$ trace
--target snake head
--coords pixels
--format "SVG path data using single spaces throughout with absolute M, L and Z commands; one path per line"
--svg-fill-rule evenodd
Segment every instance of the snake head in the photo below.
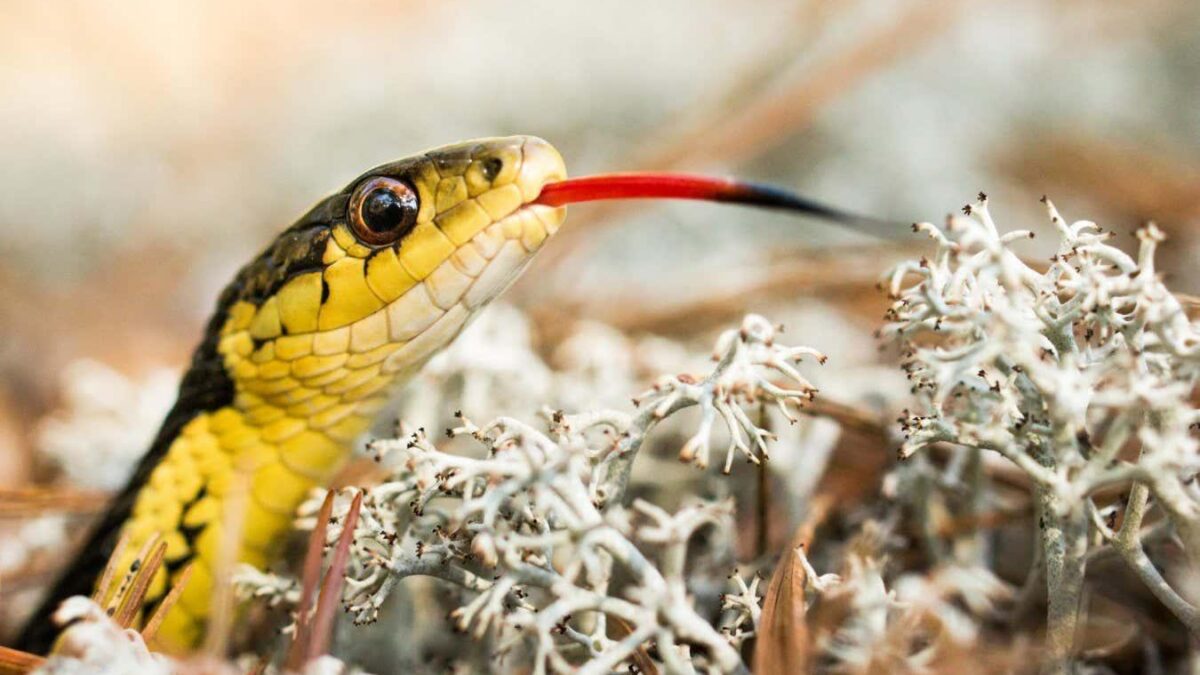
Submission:
M 367 389 L 410 374 L 453 338 L 479 309 L 503 292 L 562 222 L 564 208 L 534 203 L 545 185 L 566 178 L 563 159 L 549 143 L 534 137 L 516 136 L 478 140 L 442 147 L 371 169 L 313 208 L 240 273 L 223 298 L 218 313 L 218 351 L 238 390 L 248 392 L 252 404 L 283 405 L 296 396 L 282 384 L 269 384 L 255 363 L 291 363 L 284 383 L 328 389 L 319 372 L 313 384 L 304 364 L 343 355 L 380 371 L 369 387 L 352 391 L 356 397 L 375 393 Z
M 318 329 L 327 330 L 359 321 L 377 308 L 376 298 L 383 306 L 404 300 L 403 304 L 391 310 L 389 320 L 411 314 L 408 323 L 419 325 L 429 316 L 455 309 L 471 313 L 498 295 L 562 222 L 564 211 L 533 204 L 545 184 L 565 178 L 565 168 L 560 154 L 544 140 L 531 137 L 508 137 L 471 141 L 440 148 L 368 171 L 346 187 L 335 201 L 335 215 L 322 260 L 328 293 L 318 315 Z M 411 339 L 411 329 L 396 328 L 393 339 Z M 404 297 L 420 286 L 426 293 Z

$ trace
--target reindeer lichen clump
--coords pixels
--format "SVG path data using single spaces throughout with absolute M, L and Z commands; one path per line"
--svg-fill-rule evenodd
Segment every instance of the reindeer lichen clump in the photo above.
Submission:
M 1087 220 L 1067 223 L 1047 200 L 1050 220 L 1061 242 L 1046 267 L 1027 262 L 1011 249 L 1015 242 L 1034 236 L 1028 231 L 1002 232 L 993 221 L 983 194 L 978 201 L 940 227 L 924 222 L 913 227 L 933 238 L 937 249 L 931 257 L 902 264 L 890 274 L 889 291 L 894 300 L 884 332 L 902 346 L 918 407 L 901 417 L 906 439 L 899 452 L 903 458 L 936 444 L 950 444 L 969 453 L 997 452 L 1026 474 L 1036 493 L 1042 567 L 1030 578 L 1047 586 L 1047 670 L 1069 669 L 1073 642 L 1081 623 L 1081 602 L 1087 558 L 1101 546 L 1112 547 L 1150 590 L 1196 636 L 1200 636 L 1200 611 L 1152 565 L 1143 546 L 1151 537 L 1178 537 L 1192 567 L 1200 564 L 1200 494 L 1195 479 L 1200 463 L 1193 427 L 1200 418 L 1190 399 L 1200 373 L 1200 332 L 1156 273 L 1154 255 L 1164 235 L 1152 223 L 1136 231 L 1140 246 L 1136 260 L 1108 242 L 1114 237 Z M 1156 510 L 1154 526 L 1145 526 L 1148 515 Z

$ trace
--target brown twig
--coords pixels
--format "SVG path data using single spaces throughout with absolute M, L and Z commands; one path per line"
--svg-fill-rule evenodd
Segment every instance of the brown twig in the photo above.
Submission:
M 192 574 L 193 564 L 188 564 L 180 573 L 171 589 L 165 597 L 159 604 L 154 613 L 146 623 L 141 632 L 142 637 L 148 644 L 152 641 L 170 609 L 176 604 Z
M 883 419 L 881 415 L 855 406 L 830 400 L 823 396 L 818 396 L 804 407 L 800 411 L 809 416 L 829 418 L 839 423 L 844 428 L 883 439 L 889 439 L 894 433 Z
M 832 511 L 835 499 L 829 494 L 822 494 L 811 499 L 807 516 L 796 530 L 777 567 L 771 577 L 763 602 L 763 609 L 758 629 L 754 658 L 754 673 L 801 673 L 807 670 L 809 649 L 806 616 L 805 590 L 807 578 L 803 567 L 797 559 L 796 548 L 810 548 L 818 529 Z
M 107 604 L 103 604 L 106 611 L 110 616 L 118 616 L 128 597 L 130 591 L 145 566 L 146 559 L 159 544 L 162 538 L 161 533 L 155 533 L 152 538 L 144 544 L 118 582 L 113 574 L 108 587 L 98 590 L 100 599 L 107 599 Z
M 631 655 L 632 662 L 638 668 L 638 672 L 647 675 L 658 675 L 658 670 L 656 664 L 649 656 L 646 645 L 642 643 Z M 612 638 L 619 641 L 631 635 L 633 630 L 629 623 L 618 616 L 609 614 L 608 618 L 609 624 L 609 632 Z
M 325 653 L 331 640 L 333 621 L 337 607 L 341 604 L 341 591 L 355 529 L 361 508 L 364 492 L 360 490 L 356 493 L 343 524 L 343 530 L 339 538 L 321 590 L 320 597 L 310 633 L 310 642 L 307 648 L 307 661 L 312 661 Z
M 92 595 L 92 600 L 98 604 L 103 602 L 106 594 L 110 588 L 119 563 L 129 545 L 130 538 L 127 531 L 120 536 L 116 545 L 112 553 L 109 558 Z
M 1011 152 L 996 159 L 1000 168 L 1038 193 L 1065 190 L 1088 196 L 1117 216 L 1135 223 L 1147 220 L 1183 224 L 1200 216 L 1200 165 L 1177 156 L 1166 146 L 1137 145 L 1112 139 L 1056 131 L 1031 135 L 1027 143 L 1017 146 L 1005 145 Z
M 336 492 L 328 491 L 319 511 L 314 529 L 310 536 L 302 573 L 301 592 L 296 610 L 296 626 L 294 639 L 285 658 L 285 669 L 292 672 L 298 672 L 304 665 L 310 634 L 310 610 L 313 605 L 321 570 L 326 534 L 331 515 Z
M 114 614 L 114 621 L 123 628 L 129 628 L 143 606 L 146 594 L 152 580 L 161 567 L 167 546 L 165 542 L 161 542 L 159 536 L 154 539 L 160 543 L 155 544 L 150 554 L 146 558 L 139 557 L 140 564 L 133 582 L 128 592 L 119 605 L 120 609 Z
M 28 518 L 50 513 L 90 515 L 101 511 L 111 499 L 111 494 L 97 491 L 79 491 L 61 488 L 38 488 L 16 488 L 0 489 L 0 518 Z
M 45 662 L 45 658 L 32 654 L 6 647 L 0 646 L 0 675 L 24 675 L 42 666 Z

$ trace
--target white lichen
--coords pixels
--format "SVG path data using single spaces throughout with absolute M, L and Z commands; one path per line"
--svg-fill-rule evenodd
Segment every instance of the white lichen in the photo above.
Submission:
M 1149 508 L 1160 510 L 1180 539 L 1192 565 L 1200 564 L 1200 493 L 1194 484 L 1200 463 L 1193 427 L 1200 419 L 1189 398 L 1200 375 L 1200 332 L 1154 269 L 1154 255 L 1164 235 L 1152 224 L 1137 230 L 1139 249 L 1135 259 L 1110 243 L 1114 235 L 1085 220 L 1068 224 L 1047 200 L 1046 205 L 1059 245 L 1047 265 L 1030 263 L 1013 251 L 1013 243 L 1034 236 L 1026 230 L 1003 232 L 994 224 L 984 196 L 940 227 L 925 222 L 914 226 L 936 242 L 933 256 L 902 264 L 889 276 L 888 289 L 894 300 L 884 332 L 902 346 L 918 406 L 901 419 L 907 438 L 900 451 L 903 458 L 936 444 L 952 444 L 971 453 L 999 453 L 1026 474 L 1036 490 L 1044 570 L 1035 570 L 1030 583 L 1046 583 L 1049 600 L 1048 641 L 1050 670 L 1066 669 L 1076 631 L 1091 527 L 1117 551 L 1148 588 L 1196 634 L 1200 634 L 1200 613 L 1167 584 L 1142 549 L 1143 520 Z M 1097 496 L 1102 489 L 1129 491 L 1124 505 Z
M 138 631 L 122 628 L 111 619 L 103 608 L 88 598 L 79 596 L 66 599 L 54 614 L 53 620 L 64 628 L 55 646 L 55 650 L 45 663 L 34 672 L 46 675 L 76 675 L 110 673 L 145 673 L 149 675 L 167 675 L 177 670 L 168 657 L 150 651 Z
M 57 410 L 41 420 L 36 430 L 35 441 L 39 452 L 59 468 L 70 486 L 113 491 L 123 487 L 137 461 L 153 439 L 162 420 L 175 398 L 179 375 L 170 369 L 157 369 L 140 379 L 131 378 L 98 361 L 85 359 L 73 362 L 65 368 L 62 377 L 62 404 Z

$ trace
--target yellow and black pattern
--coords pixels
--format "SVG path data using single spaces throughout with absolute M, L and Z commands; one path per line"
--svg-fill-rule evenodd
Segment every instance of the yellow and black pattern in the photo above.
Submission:
M 76 561 L 31 622 L 22 642 L 25 649 L 46 650 L 54 633 L 46 617 L 67 595 L 88 594 L 121 532 L 131 537 L 125 568 L 141 546 L 159 533 L 167 544 L 165 568 L 154 581 L 147 602 L 156 602 L 186 563 L 194 563 L 191 578 L 157 635 L 163 649 L 185 650 L 203 635 L 223 533 L 226 499 L 239 473 L 249 487 L 237 559 L 264 568 L 289 527 L 292 512 L 310 488 L 325 483 L 347 458 L 352 441 L 366 430 L 395 389 L 460 332 L 477 310 L 503 291 L 562 221 L 564 210 L 532 204 L 545 184 L 566 177 L 561 157 L 548 143 L 526 136 L 467 142 L 374 169 L 320 203 L 244 269 L 224 293 L 159 437 Z M 381 178 L 412 192 L 412 216 L 395 242 L 383 243 L 357 219 L 364 183 Z M 396 202 L 381 202 L 380 209 L 396 208 Z

